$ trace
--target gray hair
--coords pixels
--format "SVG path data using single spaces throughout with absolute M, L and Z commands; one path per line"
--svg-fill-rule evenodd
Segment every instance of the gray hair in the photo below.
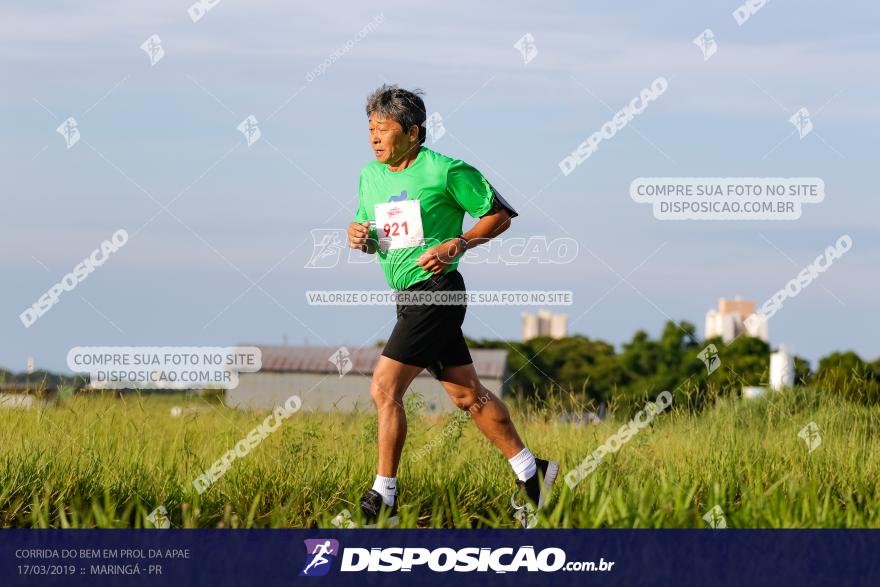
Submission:
M 412 91 L 402 89 L 396 85 L 383 84 L 368 97 L 366 108 L 368 118 L 372 113 L 384 118 L 390 118 L 398 122 L 406 133 L 414 125 L 419 126 L 419 144 L 424 144 L 426 135 L 426 129 L 424 125 L 426 118 L 426 108 L 421 97 L 423 93 L 419 88 Z

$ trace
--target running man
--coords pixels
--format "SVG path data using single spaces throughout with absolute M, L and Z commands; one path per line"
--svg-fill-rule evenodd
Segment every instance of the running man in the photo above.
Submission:
M 334 554 L 334 553 L 331 547 L 331 542 L 328 540 L 323 543 L 317 544 L 311 554 L 316 556 L 309 565 L 308 564 L 302 572 L 303 575 L 307 575 L 309 570 L 316 567 L 329 562 L 329 559 L 325 558 L 325 555 Z
M 503 233 L 517 213 L 474 167 L 424 147 L 426 111 L 420 92 L 384 85 L 369 96 L 365 110 L 369 119 L 370 141 L 376 160 L 366 165 L 360 174 L 358 208 L 348 231 L 350 247 L 377 255 L 389 287 L 399 292 L 465 292 L 465 284 L 456 266 L 464 252 Z M 546 501 L 558 473 L 558 462 L 536 459 L 520 439 L 504 403 L 480 383 L 461 329 L 467 305 L 460 305 L 397 304 L 397 321 L 374 370 L 370 391 L 378 416 L 378 467 L 374 485 L 363 497 L 360 504 L 365 521 L 373 525 L 381 516 L 390 526 L 398 523 L 396 498 L 398 464 L 408 429 L 402 399 L 413 379 L 425 368 L 440 382 L 457 408 L 470 411 L 477 428 L 506 456 L 517 478 L 517 486 L 539 510 Z M 478 220 L 469 231 L 462 232 L 464 212 Z

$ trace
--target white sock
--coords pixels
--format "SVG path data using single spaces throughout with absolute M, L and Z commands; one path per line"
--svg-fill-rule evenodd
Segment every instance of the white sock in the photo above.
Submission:
M 537 473 L 537 467 L 534 455 L 530 452 L 528 448 L 525 448 L 519 453 L 508 460 L 519 480 L 526 481 Z
M 382 496 L 384 504 L 390 507 L 394 504 L 396 489 L 396 477 L 385 477 L 377 475 L 372 488 Z

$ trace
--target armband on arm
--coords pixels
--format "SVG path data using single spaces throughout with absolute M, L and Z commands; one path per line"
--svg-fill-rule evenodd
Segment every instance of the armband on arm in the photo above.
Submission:
M 500 194 L 494 187 L 489 184 L 493 194 L 493 197 L 490 209 L 482 216 L 494 214 L 502 210 L 506 210 L 511 218 L 518 216 L 518 214 L 515 210 Z

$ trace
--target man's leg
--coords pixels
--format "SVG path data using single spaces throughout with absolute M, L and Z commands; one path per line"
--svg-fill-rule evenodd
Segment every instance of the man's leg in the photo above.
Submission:
M 470 412 L 475 423 L 482 433 L 499 448 L 507 459 L 518 479 L 517 483 L 530 499 L 541 510 L 549 497 L 552 486 L 558 474 L 559 466 L 557 462 L 538 459 L 524 446 L 510 418 L 508 410 L 502 401 L 482 385 L 472 364 L 448 367 L 442 370 L 439 380 L 456 406 Z M 517 518 L 523 527 L 532 527 L 529 514 L 535 510 L 526 510 L 525 505 L 517 506 L 512 496 L 511 503 L 521 516 Z
M 505 458 L 510 459 L 522 452 L 525 447 L 510 418 L 509 411 L 501 400 L 481 384 L 473 364 L 447 367 L 440 373 L 440 382 L 456 406 L 463 410 L 469 411 L 479 430 L 504 454 Z
M 415 377 L 421 372 L 423 368 L 402 363 L 381 355 L 374 371 L 370 391 L 371 396 L 376 406 L 378 421 L 378 461 L 377 474 L 387 478 L 396 477 L 401 454 L 406 436 L 407 428 L 406 418 L 402 402 L 404 394 Z

